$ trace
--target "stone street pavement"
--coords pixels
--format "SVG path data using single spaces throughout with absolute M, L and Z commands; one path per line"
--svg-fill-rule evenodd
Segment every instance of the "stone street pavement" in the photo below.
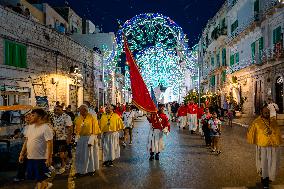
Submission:
M 146 144 L 149 128 L 146 121 L 141 120 L 135 124 L 134 135 L 134 142 L 132 146 L 127 146 L 125 149 L 121 149 L 121 158 L 115 162 L 115 166 L 111 168 L 102 167 L 94 176 L 88 176 L 74 179 L 68 174 L 56 177 L 53 188 L 58 189 L 70 188 L 97 189 L 153 189 L 166 188 L 179 189 L 183 188 L 194 189 L 233 189 L 244 188 L 253 189 L 258 188 L 259 177 L 256 172 L 255 163 L 255 146 L 247 144 L 245 140 L 246 132 L 246 128 L 240 127 L 235 125 L 232 128 L 224 126 L 221 142 L 222 144 L 222 154 L 218 156 L 211 154 L 209 150 L 204 147 L 204 142 L 200 135 L 191 135 L 188 130 L 179 130 L 175 123 L 172 124 L 172 130 L 169 136 L 165 137 L 166 141 L 166 150 L 160 154 L 160 161 L 149 162 L 149 158 L 146 148 Z M 273 188 L 278 189 L 284 189 L 284 156 L 282 155 L 282 162 L 279 175 L 273 184 Z M 30 189 L 33 185 L 29 182 L 24 182 L 20 184 L 7 184 L 5 188 L 9 189 L 16 188 Z

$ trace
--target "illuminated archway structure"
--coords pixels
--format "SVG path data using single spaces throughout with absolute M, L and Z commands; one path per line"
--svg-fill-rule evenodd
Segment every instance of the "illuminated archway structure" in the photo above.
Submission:
M 181 88 L 185 86 L 185 71 L 191 75 L 197 74 L 194 71 L 196 66 L 197 54 L 189 50 L 187 43 L 186 34 L 184 34 L 182 28 L 178 26 L 175 22 L 168 17 L 158 14 L 148 13 L 138 15 L 129 20 L 127 20 L 118 32 L 116 37 L 117 41 L 117 49 L 116 54 L 117 60 L 123 51 L 123 45 L 122 32 L 126 36 L 131 50 L 136 60 L 141 72 L 143 78 L 149 89 L 152 85 L 153 88 L 160 86 L 166 87 L 171 89 L 173 95 L 177 96 L 180 95 Z M 129 83 L 128 72 L 126 68 L 126 83 Z

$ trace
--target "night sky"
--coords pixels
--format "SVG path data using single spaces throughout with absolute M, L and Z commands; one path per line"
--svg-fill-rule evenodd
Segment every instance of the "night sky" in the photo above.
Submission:
M 223 0 L 68 0 L 69 6 L 79 14 L 83 18 L 91 20 L 95 25 L 99 25 L 103 30 L 103 32 L 116 32 L 118 29 L 117 19 L 121 20 L 124 24 L 126 20 L 130 19 L 136 15 L 143 13 L 160 13 L 171 18 L 173 20 L 182 28 L 189 38 L 189 46 L 192 46 L 197 43 L 203 27 L 206 25 L 208 19 L 212 18 L 225 1 Z M 63 6 L 65 1 L 63 0 L 42 0 L 53 6 Z

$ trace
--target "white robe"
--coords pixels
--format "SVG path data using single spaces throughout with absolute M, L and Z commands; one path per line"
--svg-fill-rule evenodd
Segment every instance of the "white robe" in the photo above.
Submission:
M 151 152 L 158 153 L 164 150 L 164 148 L 163 133 L 164 132 L 158 129 L 154 129 L 150 128 L 148 137 L 148 141 L 147 150 Z
M 102 143 L 103 141 L 103 161 L 112 161 L 120 157 L 120 153 L 119 136 L 119 132 L 107 132 L 103 134 Z
M 84 174 L 92 172 L 99 169 L 99 149 L 97 136 L 95 134 L 94 141 L 95 141 L 93 146 L 89 147 L 88 148 L 88 144 L 90 136 L 80 136 L 80 137 L 77 142 L 76 150 L 75 163 L 76 173 Z

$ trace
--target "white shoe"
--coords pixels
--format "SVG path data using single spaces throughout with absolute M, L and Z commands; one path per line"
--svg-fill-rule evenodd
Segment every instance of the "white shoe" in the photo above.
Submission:
M 49 183 L 48 181 L 46 189 L 50 189 L 53 185 L 50 181 Z

